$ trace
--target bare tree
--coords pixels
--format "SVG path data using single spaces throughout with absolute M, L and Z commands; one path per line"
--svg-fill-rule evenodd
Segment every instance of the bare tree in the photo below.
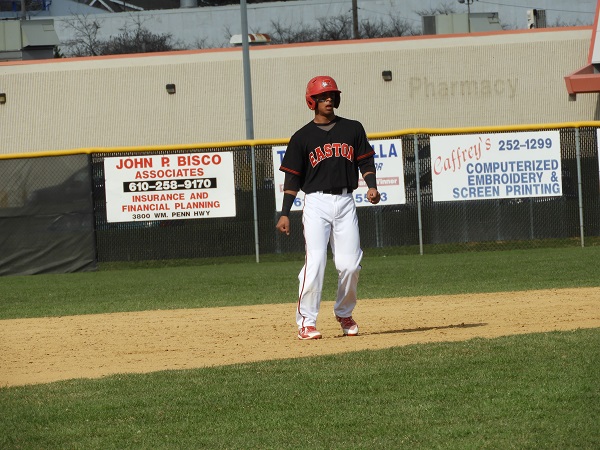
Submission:
M 579 20 L 571 21 L 567 21 L 560 19 L 562 18 L 557 18 L 554 22 L 550 23 L 546 23 L 548 28 L 559 27 L 564 27 L 585 26 L 589 26 L 593 25 L 592 21 L 588 21 L 586 22 Z
M 326 18 L 321 18 L 317 19 L 320 26 L 317 31 L 318 33 L 318 41 L 328 41 L 347 40 L 352 39 L 353 24 L 351 14 L 346 15 L 341 15 L 336 17 Z
M 91 19 L 89 15 L 74 15 L 69 17 L 64 20 L 65 27 L 70 28 L 73 32 L 73 39 L 65 41 L 63 45 L 66 49 L 68 55 L 76 57 L 83 56 L 96 56 L 100 54 L 99 49 L 102 41 L 98 38 L 98 33 L 102 25 L 102 21 L 96 18 Z
M 414 11 L 417 15 L 422 16 L 428 16 L 439 15 L 452 14 L 456 13 L 456 8 L 454 4 L 446 3 L 442 4 L 432 8 L 426 8 L 419 10 Z
M 301 23 L 294 26 L 287 26 L 279 22 L 271 21 L 272 29 L 267 32 L 271 37 L 271 42 L 276 44 L 285 43 L 315 42 L 322 41 L 348 40 L 352 38 L 352 19 L 350 15 L 343 15 L 334 17 L 317 19 L 318 25 L 312 26 Z
M 227 25 L 223 27 L 223 30 L 226 40 L 229 41 L 231 37 L 232 37 L 234 33 L 232 33 L 230 26 Z
M 293 26 L 288 26 L 272 20 L 271 25 L 272 29 L 267 32 L 271 37 L 271 42 L 275 44 L 326 41 L 353 39 L 352 17 L 348 15 L 342 15 L 335 17 L 318 19 L 318 25 L 312 26 L 300 23 Z M 421 31 L 413 26 L 409 22 L 391 15 L 387 21 L 381 19 L 377 21 L 364 20 L 359 23 L 359 38 L 375 38 L 420 35 Z
M 316 28 L 300 24 L 296 26 L 289 27 L 284 25 L 280 22 L 271 21 L 272 30 L 267 33 L 271 38 L 271 42 L 274 44 L 291 43 L 310 42 L 317 41 L 318 39 Z
M 183 44 L 174 41 L 171 33 L 160 34 L 154 33 L 144 27 L 144 23 L 140 16 L 136 14 L 133 18 L 132 24 L 127 23 L 120 29 L 120 33 L 101 43 L 100 50 L 101 55 L 160 52 L 183 49 Z
M 63 42 L 70 56 L 90 56 L 170 51 L 186 48 L 180 41 L 174 41 L 171 33 L 160 34 L 154 33 L 145 28 L 141 16 L 133 16 L 132 22 L 128 22 L 120 29 L 120 33 L 108 39 L 100 39 L 98 35 L 102 25 L 101 20 L 84 15 L 77 15 L 65 20 L 65 24 L 74 31 L 74 39 Z
M 213 47 L 211 45 L 207 43 L 208 41 L 209 40 L 205 37 L 201 37 L 203 38 L 196 38 L 193 45 L 191 47 L 195 49 L 205 49 Z
M 360 27 L 360 33 L 361 37 L 368 38 L 393 37 L 408 36 L 421 35 L 421 31 L 413 26 L 407 21 L 398 17 L 390 16 L 389 20 L 384 22 L 383 18 L 376 22 L 371 22 L 367 20 L 361 22 Z
M 390 28 L 391 36 L 416 36 L 422 34 L 420 27 L 416 28 L 407 20 L 396 17 L 390 17 L 390 22 L 388 26 Z
M 359 34 L 360 38 L 369 38 L 388 37 L 387 33 L 388 31 L 386 25 L 382 19 L 376 22 L 372 22 L 368 20 L 361 21 L 359 25 Z

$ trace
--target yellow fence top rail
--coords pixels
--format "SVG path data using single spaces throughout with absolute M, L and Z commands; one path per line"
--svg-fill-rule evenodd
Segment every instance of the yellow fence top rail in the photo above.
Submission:
M 223 142 L 145 146 L 111 147 L 94 147 L 63 150 L 54 150 L 7 154 L 0 154 L 0 159 L 17 159 L 75 155 L 80 154 L 109 153 L 169 151 L 182 150 L 196 150 L 235 147 L 248 147 L 264 145 L 284 145 L 289 142 L 289 138 L 278 138 L 280 139 L 246 140 Z M 461 128 L 417 128 L 374 133 L 368 133 L 368 138 L 374 140 L 391 138 L 409 135 L 463 134 L 493 132 L 532 131 L 538 130 L 592 127 L 600 127 L 600 121 L 582 121 L 576 122 L 515 125 L 467 127 Z

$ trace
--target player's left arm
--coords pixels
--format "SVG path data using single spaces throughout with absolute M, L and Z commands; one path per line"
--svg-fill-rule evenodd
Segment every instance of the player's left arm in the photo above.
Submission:
M 381 196 L 377 188 L 376 167 L 375 168 L 374 157 L 375 153 L 369 142 L 365 131 L 362 125 L 358 121 L 359 129 L 356 141 L 357 155 L 357 163 L 363 178 L 368 187 L 367 198 L 371 204 L 375 204 L 379 203 Z
M 363 178 L 368 187 L 367 198 L 371 204 L 376 204 L 380 202 L 381 196 L 378 190 L 377 185 L 376 171 L 373 154 L 371 154 L 358 160 L 359 168 Z
M 377 185 L 376 170 L 375 168 L 373 156 L 372 156 L 359 162 L 359 168 L 361 172 L 363 178 L 368 188 L 367 194 L 367 198 L 371 204 L 376 204 L 380 202 L 381 196 L 378 190 Z
M 369 171 L 363 174 L 363 178 L 368 187 L 367 197 L 370 203 L 375 204 L 379 203 L 381 196 L 377 188 L 376 175 L 375 171 Z

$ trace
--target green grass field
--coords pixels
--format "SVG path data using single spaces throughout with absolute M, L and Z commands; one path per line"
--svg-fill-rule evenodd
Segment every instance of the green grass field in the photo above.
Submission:
M 55 275 L 0 277 L 0 319 L 67 315 L 144 310 L 236 306 L 255 304 L 295 303 L 297 299 L 297 275 L 303 264 L 303 255 L 263 256 L 264 263 L 256 264 L 253 257 L 229 259 L 148 262 L 142 263 L 114 263 L 102 265 L 98 272 Z M 359 286 L 359 298 L 388 298 L 427 295 L 509 291 L 569 287 L 600 286 L 600 246 L 582 248 L 578 247 L 425 255 L 398 255 L 379 250 L 365 251 Z M 328 261 L 324 299 L 332 299 L 335 293 L 336 275 L 333 263 Z
M 600 328 L 413 346 L 327 356 L 138 375 L 117 375 L 95 380 L 74 380 L 43 385 L 0 388 L 0 448 L 47 449 L 199 448 L 218 449 L 261 448 L 268 449 L 431 448 L 600 449 Z M 258 264 L 249 259 L 105 265 L 95 273 L 0 278 L 0 319 L 125 311 L 294 302 L 300 258 L 274 258 Z M 571 287 L 600 286 L 600 247 L 410 256 L 374 252 L 365 256 L 359 289 L 361 298 L 376 298 Z M 326 298 L 334 294 L 335 272 L 329 263 Z

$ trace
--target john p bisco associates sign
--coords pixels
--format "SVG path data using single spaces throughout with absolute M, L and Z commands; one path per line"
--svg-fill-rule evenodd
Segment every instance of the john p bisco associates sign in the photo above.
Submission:
M 203 218 L 214 217 L 231 217 L 236 215 L 235 193 L 233 173 L 233 154 L 228 153 L 206 153 L 138 156 L 108 158 L 104 160 L 107 222 L 124 222 Z

